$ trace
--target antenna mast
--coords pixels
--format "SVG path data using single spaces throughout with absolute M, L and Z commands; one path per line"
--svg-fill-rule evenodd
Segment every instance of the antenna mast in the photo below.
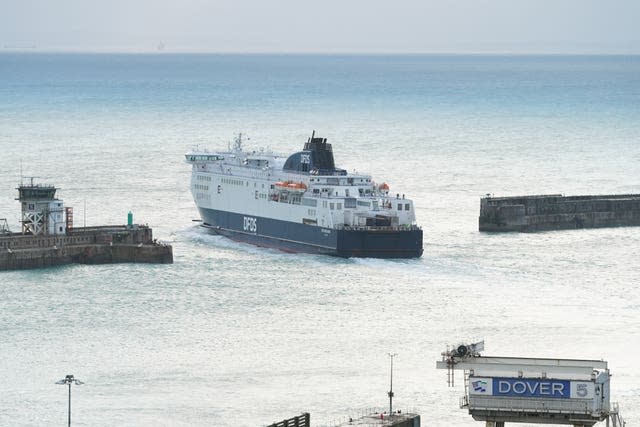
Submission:
M 242 137 L 242 133 L 240 132 L 237 136 L 234 141 L 234 151 L 238 152 L 242 151 L 242 144 L 243 142 Z

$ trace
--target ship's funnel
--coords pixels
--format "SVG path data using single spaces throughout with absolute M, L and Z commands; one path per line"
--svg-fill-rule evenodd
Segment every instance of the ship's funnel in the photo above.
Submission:
M 315 138 L 315 131 L 304 145 L 303 151 L 292 154 L 285 163 L 283 170 L 287 171 L 309 173 L 317 175 L 345 175 L 347 171 L 340 169 L 336 169 L 332 149 L 332 145 L 326 142 L 326 138 Z

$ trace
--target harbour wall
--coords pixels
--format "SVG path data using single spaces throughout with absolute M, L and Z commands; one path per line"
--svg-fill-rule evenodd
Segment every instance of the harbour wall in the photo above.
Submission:
M 640 194 L 630 194 L 628 195 L 595 195 L 575 196 L 547 195 L 504 197 L 485 197 L 481 199 L 479 222 L 479 230 L 490 232 L 516 231 L 521 232 L 531 232 L 553 230 L 608 227 L 633 226 L 640 226 Z
M 132 226 L 108 226 L 85 228 L 75 228 L 67 230 L 66 235 L 46 235 L 42 236 L 26 235 L 16 233 L 0 235 L 0 270 L 32 269 L 76 263 L 83 264 L 136 263 L 173 263 L 172 246 L 158 242 L 153 238 L 152 229 L 147 226 L 134 225 Z

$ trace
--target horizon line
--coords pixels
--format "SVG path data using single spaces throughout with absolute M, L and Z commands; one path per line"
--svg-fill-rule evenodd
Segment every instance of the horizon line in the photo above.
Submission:
M 56 48 L 18 47 L 4 46 L 0 48 L 0 53 L 49 54 L 111 54 L 156 55 L 271 55 L 294 56 L 298 55 L 319 56 L 339 55 L 348 56 L 408 56 L 449 55 L 453 56 L 460 55 L 481 55 L 525 56 L 640 56 L 640 50 L 597 50 L 592 52 L 579 50 L 553 51 L 545 50 L 518 51 L 512 50 L 478 50 L 474 51 L 456 50 L 395 51 L 387 50 L 374 51 L 358 50 L 327 50 L 309 51 L 287 50 L 260 51 L 256 50 L 230 50 L 174 49 L 131 49 L 127 50 L 119 49 L 94 49 Z

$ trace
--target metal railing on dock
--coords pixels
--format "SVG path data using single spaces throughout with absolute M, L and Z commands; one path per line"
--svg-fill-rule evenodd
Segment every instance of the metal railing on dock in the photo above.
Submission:
M 304 413 L 300 415 L 289 419 L 288 419 L 268 425 L 267 427 L 310 427 L 310 413 Z

